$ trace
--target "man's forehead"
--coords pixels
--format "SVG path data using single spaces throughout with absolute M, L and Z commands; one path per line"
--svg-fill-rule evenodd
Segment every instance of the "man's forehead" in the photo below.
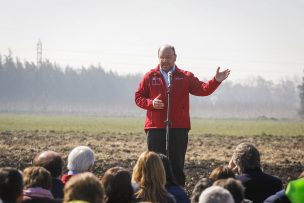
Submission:
M 172 48 L 170 47 L 166 47 L 164 48 L 160 48 L 159 54 L 161 55 L 164 54 L 169 55 L 167 54 L 174 55 L 174 52 Z

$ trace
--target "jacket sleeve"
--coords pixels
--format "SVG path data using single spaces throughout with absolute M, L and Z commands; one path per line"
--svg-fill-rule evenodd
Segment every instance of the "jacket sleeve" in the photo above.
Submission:
M 141 108 L 148 110 L 152 110 L 154 109 L 153 106 L 152 100 L 153 99 L 149 98 L 150 89 L 149 88 L 149 78 L 146 74 L 141 81 L 135 94 L 135 101 L 136 105 L 140 107 Z
M 190 87 L 189 92 L 194 95 L 197 96 L 207 96 L 213 93 L 221 83 L 217 81 L 216 81 L 215 77 L 214 77 L 206 83 L 202 81 L 201 81 L 191 73 L 190 78 Z

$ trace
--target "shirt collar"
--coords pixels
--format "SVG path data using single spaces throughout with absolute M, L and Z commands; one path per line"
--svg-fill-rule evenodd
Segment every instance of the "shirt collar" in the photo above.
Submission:
M 164 74 L 167 75 L 168 73 L 162 70 L 161 65 L 159 69 L 163 76 Z M 167 72 L 171 71 L 169 72 L 174 72 L 176 68 L 175 65 Z

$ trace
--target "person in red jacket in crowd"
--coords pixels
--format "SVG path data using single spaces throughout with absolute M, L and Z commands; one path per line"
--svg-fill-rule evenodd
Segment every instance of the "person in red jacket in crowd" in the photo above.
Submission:
M 219 66 L 214 77 L 206 83 L 201 81 L 190 72 L 180 69 L 175 65 L 176 57 L 175 48 L 170 45 L 162 45 L 158 51 L 159 65 L 155 68 L 146 73 L 140 82 L 138 89 L 135 94 L 135 103 L 140 107 L 147 110 L 145 125 L 145 130 L 147 134 L 147 138 L 148 150 L 166 154 L 166 125 L 165 121 L 167 120 L 167 90 L 169 81 L 168 78 L 171 73 L 172 77 L 170 88 L 170 117 L 169 157 L 173 170 L 174 174 L 179 185 L 185 186 L 185 176 L 183 171 L 185 155 L 188 141 L 188 132 L 190 128 L 189 101 L 189 94 L 200 96 L 207 96 L 213 93 L 223 80 L 224 81 L 229 75 L 231 70 L 227 69 L 221 72 Z

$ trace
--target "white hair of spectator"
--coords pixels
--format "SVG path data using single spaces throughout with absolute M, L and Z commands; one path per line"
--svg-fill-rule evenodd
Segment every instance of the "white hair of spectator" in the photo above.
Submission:
M 222 187 L 218 186 L 211 186 L 203 191 L 200 196 L 199 199 L 199 203 L 234 203 L 234 200 L 230 192 L 226 189 Z
M 76 147 L 69 153 L 68 158 L 68 163 L 67 168 L 72 171 L 76 171 L 76 172 L 80 173 L 88 171 L 93 166 L 95 161 L 95 157 L 94 153 L 92 149 L 86 146 L 79 146 L 77 147 Z

